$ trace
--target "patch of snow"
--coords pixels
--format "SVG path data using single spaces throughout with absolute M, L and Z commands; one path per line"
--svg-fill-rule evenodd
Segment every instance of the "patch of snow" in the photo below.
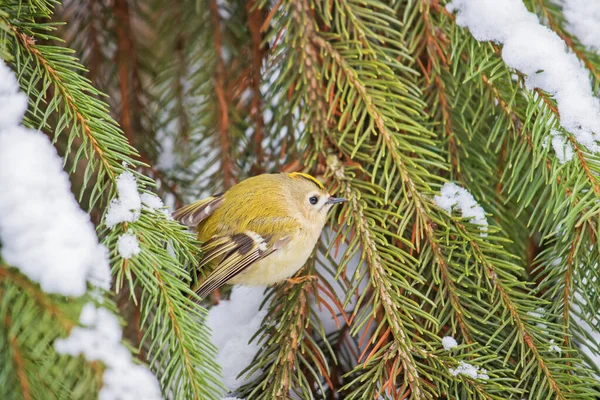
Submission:
M 156 399 L 162 399 L 160 388 L 156 379 L 147 367 L 134 363 L 128 349 L 121 343 L 122 333 L 117 317 L 105 308 L 97 308 L 93 304 L 89 303 L 84 306 L 80 315 L 80 326 L 73 327 L 67 339 L 57 339 L 54 344 L 56 351 L 61 354 L 68 354 L 75 357 L 81 354 L 89 361 L 101 361 L 106 367 L 103 377 L 103 385 L 98 398 L 104 400 L 115 400 L 127 398 Z
M 600 100 L 594 95 L 588 71 L 574 54 L 568 50 L 566 44 L 556 33 L 539 23 L 537 16 L 527 10 L 522 0 L 453 0 L 447 6 L 448 11 L 456 12 L 456 24 L 469 29 L 472 35 L 479 41 L 493 41 L 503 44 L 502 57 L 506 64 L 526 75 L 525 83 L 528 89 L 539 88 L 551 94 L 556 100 L 561 127 L 573 135 L 577 142 L 585 146 L 592 152 L 598 152 L 600 148 Z M 593 2 L 582 0 L 586 8 Z M 597 23 L 593 28 L 597 32 L 599 28 Z M 599 43 L 596 35 L 593 40 Z
M 439 196 L 434 196 L 434 201 L 436 205 L 450 214 L 454 208 L 460 210 L 463 218 L 469 218 L 473 224 L 480 225 L 481 235 L 483 237 L 487 236 L 486 232 L 488 225 L 483 208 L 479 206 L 472 195 L 465 189 L 455 184 L 456 183 L 446 182 L 441 189 Z
M 572 145 L 567 141 L 569 140 L 557 131 L 553 129 L 551 132 L 552 138 L 551 143 L 553 148 L 560 163 L 563 164 L 567 162 L 572 160 L 574 154 L 574 150 Z
M 550 342 L 549 350 L 552 351 L 559 353 L 559 354 L 562 353 L 562 352 L 561 348 L 557 345 L 556 346 L 555 342 L 553 338 Z
M 117 244 L 118 252 L 120 256 L 124 259 L 128 259 L 134 256 L 139 254 L 141 250 L 136 236 L 133 233 L 129 232 L 123 234 L 119 236 Z
M 260 347 L 257 342 L 249 343 L 250 340 L 260 327 L 263 319 L 267 313 L 266 307 L 259 311 L 261 303 L 264 299 L 264 287 L 254 287 L 234 286 L 229 300 L 222 301 L 209 310 L 206 323 L 212 332 L 212 343 L 218 347 L 217 363 L 221 366 L 223 374 L 223 382 L 229 391 L 233 391 L 251 380 L 243 377 L 238 380 L 237 376 L 250 364 Z
M 163 213 L 168 219 L 172 219 L 171 214 L 160 198 L 156 195 L 152 193 L 144 193 L 140 196 L 143 206 L 147 209 L 153 211 L 159 211 Z
M 458 346 L 458 344 L 456 340 L 453 337 L 449 336 L 445 336 L 442 340 L 442 345 L 445 350 L 448 351 Z
M 42 133 L 16 126 L 0 129 L 0 216 L 0 236 L 2 257 L 8 264 L 18 268 L 32 280 L 38 282 L 44 291 L 69 296 L 81 296 L 86 292 L 88 280 L 107 290 L 110 285 L 110 270 L 105 248 L 99 244 L 95 231 L 88 214 L 82 211 L 70 190 L 69 178 L 62 168 L 63 163 L 49 139 Z
M 141 210 L 141 199 L 133 172 L 125 171 L 117 179 L 117 184 L 118 198 L 113 199 L 109 205 L 105 220 L 107 227 L 112 228 L 118 224 L 124 222 L 134 222 L 138 220 Z
M 546 149 L 550 143 L 560 163 L 563 164 L 572 160 L 574 154 L 574 150 L 572 144 L 568 140 L 568 138 L 559 131 L 555 129 L 551 129 L 550 134 L 542 143 L 542 147 Z
M 600 331 L 595 327 L 598 323 L 598 316 L 596 316 L 590 321 L 592 325 L 579 316 L 582 312 L 580 304 L 585 305 L 586 301 L 583 296 L 582 292 L 583 288 L 578 288 L 575 292 L 575 297 L 576 301 L 573 302 L 571 306 L 570 316 L 575 324 L 585 331 L 588 337 L 584 339 L 586 341 L 578 343 L 580 349 L 591 361 L 595 365 L 600 369 L 600 356 L 598 352 L 598 345 L 600 342 Z
M 0 62 L 0 149 L 0 235 L 2 256 L 6 262 L 18 268 L 32 280 L 38 282 L 44 291 L 69 296 L 82 296 L 86 291 L 88 282 L 96 286 L 91 293 L 101 301 L 97 287 L 109 289 L 111 280 L 107 249 L 98 243 L 94 227 L 88 215 L 82 211 L 70 190 L 69 178 L 62 168 L 63 163 L 49 139 L 44 134 L 18 126 L 24 113 L 22 98 L 17 92 L 16 81 L 11 71 Z M 107 310 L 89 303 L 84 306 L 80 315 L 81 326 L 73 327 L 67 339 L 58 339 L 53 343 L 57 352 L 74 356 L 82 354 L 90 361 L 102 361 L 106 366 L 103 377 L 103 386 L 98 394 L 100 400 L 114 400 L 126 398 L 162 399 L 161 392 L 157 379 L 145 366 L 134 364 L 127 348 L 121 344 L 122 332 L 117 317 Z
M 572 34 L 585 46 L 590 50 L 600 53 L 600 2 L 587 0 L 562 0 L 563 14 L 567 22 L 567 30 Z
M 157 195 L 150 193 L 143 193 L 141 196 L 141 200 L 143 204 L 147 207 L 152 210 L 161 209 L 165 206 L 164 205 L 162 201 Z
M 28 104 L 28 100 L 27 96 L 19 91 L 19 84 L 12 70 L 0 59 L 0 102 L 1 106 L 0 119 L 0 130 L 12 127 L 19 125 L 27 109 Z
M 539 307 L 534 311 L 528 311 L 527 314 L 539 320 L 544 320 L 546 312 L 544 308 Z M 548 328 L 547 325 L 542 322 L 538 322 L 537 321 L 536 326 L 545 331 Z
M 473 379 L 479 379 L 486 380 L 490 378 L 487 374 L 487 370 L 464 362 L 460 361 L 458 366 L 455 368 L 449 368 L 450 375 L 456 376 L 460 374 L 467 376 Z

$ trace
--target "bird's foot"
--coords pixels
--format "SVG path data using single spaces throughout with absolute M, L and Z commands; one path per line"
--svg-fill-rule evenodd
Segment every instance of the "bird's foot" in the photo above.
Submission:
M 292 285 L 302 283 L 306 281 L 309 281 L 318 279 L 319 278 L 315 275 L 303 275 L 301 276 L 289 278 L 287 280 L 288 284 Z

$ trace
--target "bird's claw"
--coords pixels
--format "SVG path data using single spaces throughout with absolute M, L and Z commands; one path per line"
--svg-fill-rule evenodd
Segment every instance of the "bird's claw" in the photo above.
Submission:
M 306 281 L 309 281 L 318 279 L 319 278 L 315 275 L 303 275 L 301 276 L 289 278 L 288 277 L 287 282 L 291 285 L 302 283 Z

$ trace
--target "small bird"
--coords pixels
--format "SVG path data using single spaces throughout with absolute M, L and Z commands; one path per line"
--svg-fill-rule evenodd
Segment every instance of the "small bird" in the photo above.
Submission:
M 178 209 L 173 215 L 174 219 L 198 231 L 198 238 L 202 243 L 203 257 L 198 268 L 213 267 L 211 271 L 195 292 L 202 298 L 227 283 L 249 285 L 270 285 L 290 277 L 304 265 L 315 246 L 326 221 L 328 212 L 335 203 L 346 202 L 344 198 L 332 197 L 317 179 L 305 173 L 295 173 L 264 174 L 249 178 L 235 185 L 224 193 L 217 194 Z

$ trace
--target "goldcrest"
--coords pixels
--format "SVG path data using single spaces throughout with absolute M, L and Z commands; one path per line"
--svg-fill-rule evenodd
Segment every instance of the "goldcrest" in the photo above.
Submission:
M 249 285 L 270 285 L 289 278 L 304 265 L 314 248 L 326 221 L 328 212 L 334 204 L 347 201 L 343 198 L 332 197 L 318 180 L 308 174 L 296 173 L 264 174 L 249 178 L 235 185 L 224 193 L 217 194 L 181 208 L 174 213 L 173 217 L 185 225 L 197 229 L 199 241 L 203 242 L 203 257 L 198 268 L 213 268 L 197 290 L 199 296 L 204 297 L 226 283 Z

